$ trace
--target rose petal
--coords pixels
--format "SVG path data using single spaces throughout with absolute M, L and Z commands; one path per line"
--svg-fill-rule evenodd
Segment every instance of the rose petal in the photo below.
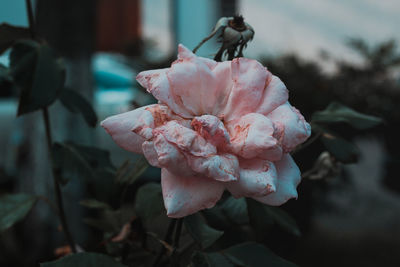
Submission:
M 232 151 L 236 154 L 247 159 L 257 157 L 270 160 L 271 161 L 275 161 L 280 159 L 282 155 L 282 151 L 277 140 L 274 137 L 275 128 L 271 121 L 266 117 L 260 114 L 254 113 L 249 113 L 238 120 L 227 123 L 228 130 L 231 137 L 231 143 Z
M 171 90 L 169 82 L 166 73 L 168 69 L 162 69 L 145 71 L 141 72 L 137 75 L 136 79 L 142 86 L 146 88 L 148 92 L 152 94 L 160 102 L 169 106 L 173 112 L 185 118 L 190 118 L 194 116 L 179 100 L 173 97 L 175 96 Z
M 164 203 L 168 216 L 174 218 L 180 218 L 194 213 L 200 210 L 213 207 L 220 198 L 224 190 L 223 184 L 212 179 L 204 177 L 185 177 L 174 175 L 167 170 L 163 168 L 161 174 L 161 179 Z
M 178 147 L 182 152 L 185 152 L 195 156 L 203 157 L 212 155 L 217 153 L 215 146 L 209 143 L 201 136 L 197 132 L 190 129 L 179 124 L 175 121 L 170 121 L 164 125 L 153 130 L 153 135 L 162 134 L 168 142 L 172 143 Z
M 287 102 L 288 98 L 288 91 L 286 87 L 282 81 L 276 76 L 275 75 L 271 75 L 269 76 L 270 80 L 266 88 L 263 95 L 262 100 L 259 106 L 256 111 L 256 113 L 260 113 L 264 115 L 266 115 L 275 109 L 279 106 Z
M 229 154 L 223 154 L 221 155 L 217 155 L 205 157 L 188 156 L 188 162 L 191 168 L 196 172 L 219 181 L 234 181 L 238 179 L 239 175 L 239 163 L 237 157 L 233 155 Z
M 274 206 L 278 206 L 283 204 L 292 198 L 297 198 L 298 195 L 296 189 L 301 180 L 301 176 L 300 171 L 293 159 L 289 154 L 285 154 L 280 161 L 274 163 L 277 171 L 278 176 L 277 185 L 276 191 L 267 195 L 263 197 L 255 197 L 253 198 L 265 204 Z
M 146 139 L 131 131 L 139 124 L 150 124 L 149 120 L 151 116 L 151 113 L 147 111 L 146 106 L 144 107 L 120 114 L 112 116 L 107 118 L 101 122 L 101 126 L 109 133 L 114 141 L 121 147 L 129 151 L 136 153 L 142 153 L 142 144 Z M 138 120 L 138 118 L 142 118 L 142 120 Z
M 304 118 L 297 109 L 292 106 L 287 102 L 280 106 L 270 113 L 267 117 L 273 122 L 276 129 L 279 141 L 281 142 L 284 153 L 287 153 L 294 149 L 296 146 L 304 142 L 311 134 L 311 126 L 306 122 Z
M 157 167 L 164 168 L 168 169 L 171 173 L 178 175 L 189 176 L 193 176 L 197 175 L 191 168 L 188 164 L 187 160 L 184 154 L 173 144 L 167 141 L 165 137 L 161 134 L 157 134 L 152 142 L 147 142 L 143 143 L 143 151 L 146 158 L 150 164 Z
M 190 111 L 193 116 L 210 113 L 214 107 L 215 99 L 214 90 L 215 92 L 217 78 L 208 65 L 197 57 L 189 50 L 180 44 L 179 49 L 178 60 L 173 63 L 171 67 L 167 72 L 167 76 L 170 84 L 170 90 L 175 100 L 180 104 L 185 106 Z
M 143 107 L 145 109 L 135 118 L 133 118 L 132 129 L 130 130 L 141 136 L 147 140 L 153 138 L 153 132 L 152 134 L 153 129 L 160 126 L 164 124 L 168 121 L 178 116 L 174 116 L 168 106 L 161 104 L 154 104 Z
M 231 61 L 232 80 L 234 84 L 231 92 L 229 98 L 224 114 L 225 115 L 224 120 L 229 121 L 238 118 L 246 114 L 254 112 L 259 105 L 264 93 L 264 90 L 267 84 L 270 73 L 257 61 L 245 58 L 237 58 Z
M 258 159 L 240 159 L 240 177 L 238 181 L 227 183 L 227 188 L 235 198 L 246 197 L 260 197 L 276 191 L 277 178 L 277 174 L 275 166 L 273 163 L 266 160 Z
M 202 115 L 204 116 L 196 117 L 192 120 L 191 125 L 195 131 L 196 131 L 209 142 L 215 146 L 219 148 L 223 148 L 227 146 L 230 142 L 230 137 L 228 132 L 225 128 L 224 124 L 216 117 L 211 115 Z

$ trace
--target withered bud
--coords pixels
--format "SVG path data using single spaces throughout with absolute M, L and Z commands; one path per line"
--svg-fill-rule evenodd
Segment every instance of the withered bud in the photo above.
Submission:
M 247 45 L 247 43 L 253 39 L 255 33 L 253 28 L 249 24 L 245 22 L 243 17 L 240 15 L 232 17 L 223 17 L 219 19 L 216 25 L 210 35 L 201 41 L 199 45 L 192 51 L 196 52 L 200 46 L 210 39 L 221 29 L 220 40 L 222 44 L 221 47 L 213 59 L 217 61 L 222 61 L 223 54 L 226 54 L 228 60 L 238 57 L 243 57 L 243 50 Z

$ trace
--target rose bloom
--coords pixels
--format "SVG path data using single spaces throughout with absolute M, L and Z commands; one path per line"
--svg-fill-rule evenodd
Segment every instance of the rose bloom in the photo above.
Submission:
M 236 58 L 232 61 L 218 62 L 205 58 L 198 57 L 181 44 L 178 50 L 178 59 L 168 68 L 141 72 L 137 76 L 137 81 L 158 100 L 158 104 L 149 105 L 105 119 L 101 124 L 119 146 L 134 153 L 142 153 L 152 166 L 161 168 L 161 182 L 165 207 L 169 217 L 179 218 L 214 206 L 226 188 L 235 198 L 248 197 L 269 205 L 280 205 L 292 198 L 297 198 L 296 188 L 301 179 L 300 171 L 289 153 L 310 136 L 311 128 L 297 109 L 288 103 L 288 91 L 280 79 L 272 74 L 257 61 L 245 58 Z

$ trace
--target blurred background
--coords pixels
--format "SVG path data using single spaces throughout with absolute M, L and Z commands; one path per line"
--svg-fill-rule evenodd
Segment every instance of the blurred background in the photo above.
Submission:
M 299 188 L 299 199 L 290 201 L 283 207 L 296 218 L 303 235 L 295 238 L 279 232 L 269 238 L 270 248 L 278 254 L 302 266 L 400 266 L 400 140 L 400 70 L 400 52 L 397 45 L 400 40 L 400 2 L 395 0 L 349 0 L 345 1 L 325 0 L 316 1 L 306 0 L 281 1 L 276 0 L 105 0 L 35 0 L 34 5 L 37 31 L 64 59 L 67 65 L 67 86 L 80 92 L 92 101 L 100 121 L 107 116 L 155 102 L 135 81 L 136 74 L 145 69 L 167 67 L 176 57 L 177 44 L 182 43 L 191 50 L 210 33 L 218 18 L 240 14 L 255 30 L 255 37 L 244 52 L 245 56 L 259 60 L 273 73 L 283 80 L 290 91 L 290 102 L 300 110 L 309 121 L 313 112 L 324 109 L 331 101 L 338 101 L 358 111 L 384 118 L 384 124 L 370 131 L 358 133 L 348 132 L 343 133 L 359 147 L 359 162 L 342 166 L 341 171 L 331 177 L 317 180 L 304 180 Z M 13 88 L 0 91 L 0 190 L 31 192 L 36 194 L 51 195 L 52 185 L 49 175 L 43 126 L 40 116 L 35 113 L 16 119 L 17 96 Z M 19 262 L 18 266 L 32 266 L 37 262 L 53 258 L 53 248 L 63 245 L 62 235 L 56 235 L 57 225 L 45 204 L 39 204 L 26 221 L 0 235 L 0 266 L 11 266 L 10 262 Z M 103 129 L 86 127 L 81 117 L 66 113 L 57 103 L 51 107 L 51 118 L 56 140 L 71 140 L 81 144 L 94 145 L 110 150 L 114 164 L 118 166 L 126 159 L 135 157 L 117 147 Z M 85 191 L 79 182 L 72 181 L 64 188 L 69 220 L 78 243 L 83 244 L 88 240 L 88 229 L 80 220 L 85 215 L 78 203 Z M 28 26 L 25 0 L 0 0 L 0 21 L 19 26 Z M 314 146 L 294 156 L 303 171 L 307 171 L 321 152 L 323 146 L 317 142 Z M 216 37 L 200 48 L 198 55 L 212 58 L 220 46 Z M 157 180 L 160 171 L 148 168 L 146 177 Z M 8 51 L 0 56 L 0 64 L 8 65 Z

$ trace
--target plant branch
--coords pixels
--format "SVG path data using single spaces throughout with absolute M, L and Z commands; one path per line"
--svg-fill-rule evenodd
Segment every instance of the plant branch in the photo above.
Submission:
M 50 124 L 48 110 L 46 106 L 42 111 L 45 127 L 47 144 L 48 148 L 48 153 L 50 160 L 53 177 L 55 195 L 58 212 L 62 227 L 64 233 L 67 241 L 73 252 L 76 253 L 76 248 L 75 243 L 69 230 L 65 214 L 63 203 L 62 195 L 60 187 L 58 174 L 54 166 L 54 160 L 52 150 L 52 138 Z

